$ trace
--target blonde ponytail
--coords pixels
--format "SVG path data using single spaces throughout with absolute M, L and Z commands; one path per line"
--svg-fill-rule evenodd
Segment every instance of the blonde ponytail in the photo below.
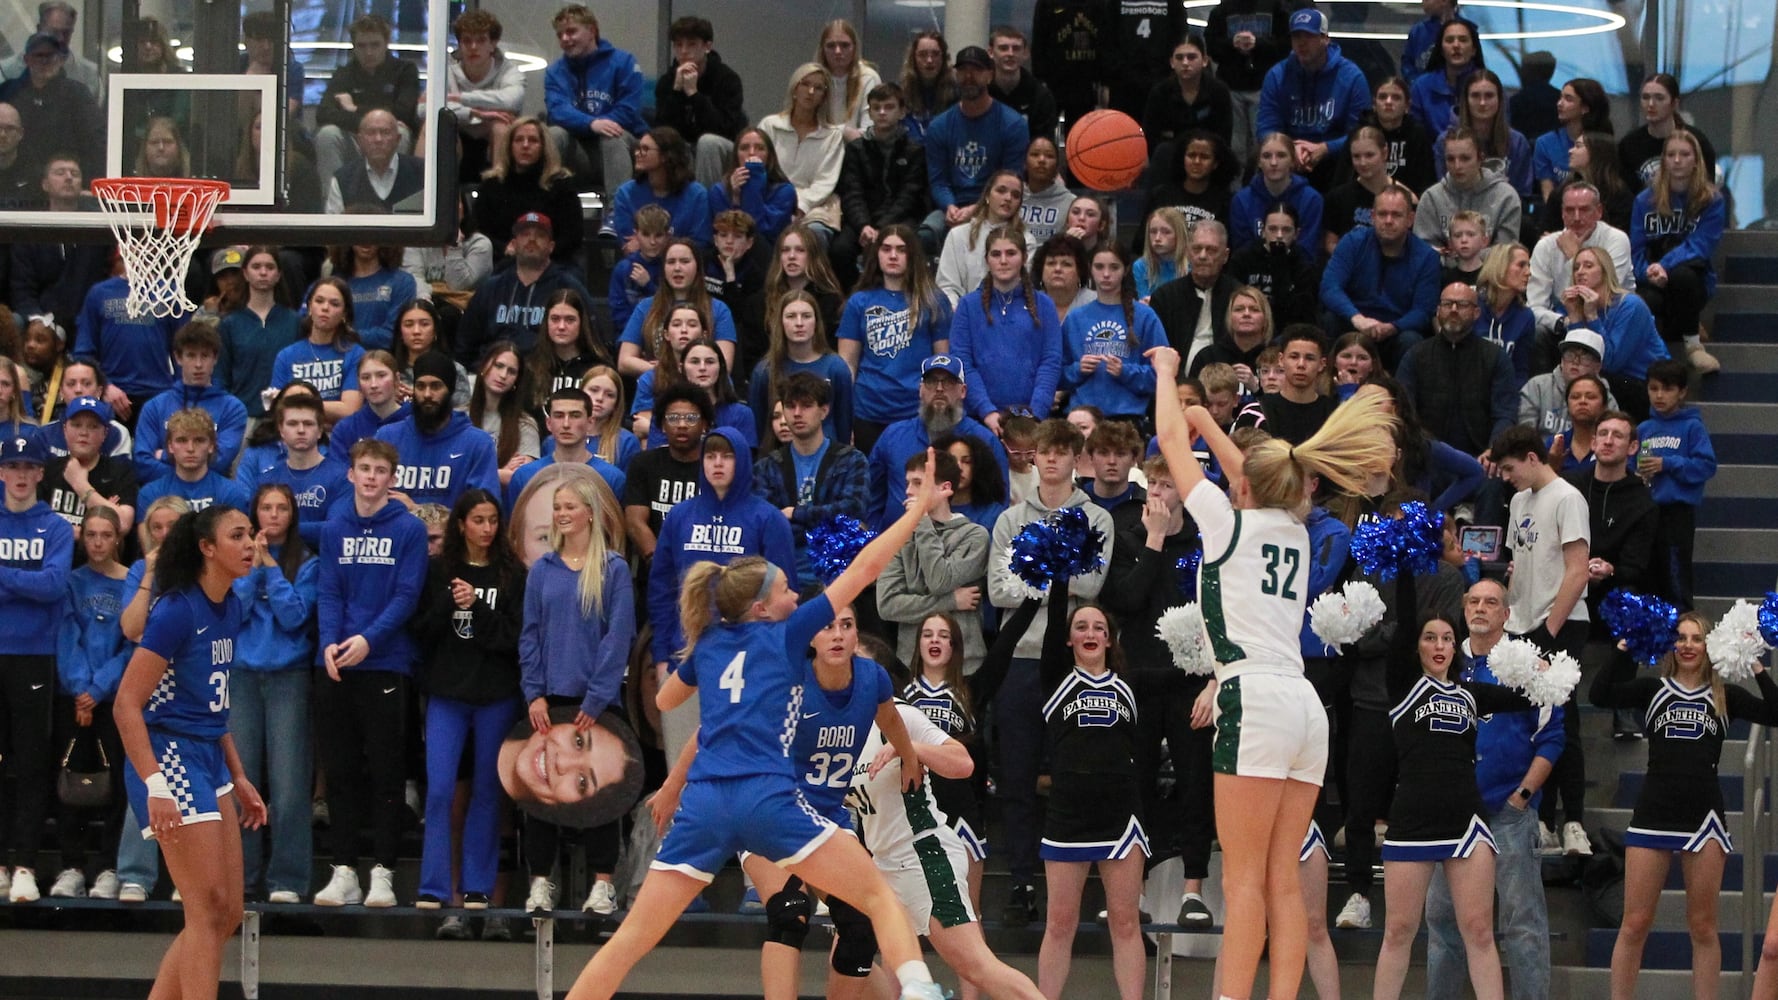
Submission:
M 737 559 L 726 565 L 705 561 L 694 563 L 684 576 L 679 601 L 680 621 L 686 644 L 676 654 L 681 663 L 688 661 L 704 631 L 711 627 L 715 618 L 728 622 L 740 621 L 754 602 L 759 599 L 759 591 L 766 581 L 769 564 L 763 557 L 750 556 Z
M 1385 392 L 1360 392 L 1334 410 L 1318 432 L 1298 446 L 1276 438 L 1255 446 L 1246 457 L 1243 470 L 1257 505 L 1288 510 L 1300 516 L 1306 515 L 1309 507 L 1308 476 L 1318 475 L 1344 493 L 1361 495 L 1371 477 L 1392 470 L 1397 450 L 1395 433 L 1398 421 L 1390 410 L 1391 401 Z

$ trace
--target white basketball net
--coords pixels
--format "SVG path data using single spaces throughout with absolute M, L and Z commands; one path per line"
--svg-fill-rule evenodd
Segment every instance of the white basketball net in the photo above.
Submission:
M 130 288 L 125 307 L 131 319 L 147 314 L 162 319 L 195 311 L 197 307 L 184 293 L 185 281 L 194 252 L 218 204 L 231 188 L 223 181 L 147 178 L 96 179 L 91 185 L 117 241 Z

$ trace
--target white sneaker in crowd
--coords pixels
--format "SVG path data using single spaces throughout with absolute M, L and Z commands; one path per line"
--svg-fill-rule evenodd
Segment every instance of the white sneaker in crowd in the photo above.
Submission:
M 617 904 L 615 888 L 609 880 L 595 880 L 588 895 L 581 908 L 583 912 L 589 912 L 606 917 L 616 912 Z
M 555 884 L 545 877 L 533 877 L 531 881 L 525 907 L 527 911 L 534 914 L 547 913 L 555 909 L 557 899 L 556 894 L 557 888 Z
M 1687 359 L 1695 370 L 1701 375 L 1715 374 L 1721 370 L 1721 362 L 1700 344 L 1687 349 Z
M 1335 927 L 1343 929 L 1368 929 L 1372 927 L 1372 908 L 1369 899 L 1363 894 L 1354 893 L 1349 898 L 1336 918 Z
M 117 899 L 119 894 L 119 880 L 115 870 L 107 870 L 100 873 L 94 880 L 88 894 L 90 898 L 113 900 Z
M 124 883 L 118 888 L 117 898 L 120 903 L 132 904 L 146 902 L 148 895 L 146 887 L 136 883 Z
M 1563 853 L 1570 856 L 1590 857 L 1593 852 L 1589 838 L 1584 828 L 1579 822 L 1570 821 L 1563 824 L 1561 837 Z
M 14 870 L 11 881 L 9 897 L 12 903 L 33 902 L 37 901 L 42 897 L 33 870 L 21 867 Z
M 49 893 L 52 898 L 84 898 L 87 894 L 84 872 L 77 868 L 69 868 L 61 871 L 53 883 Z
M 373 908 L 393 908 L 397 903 L 393 885 L 393 871 L 381 865 L 375 865 L 371 870 L 369 891 L 364 897 L 364 905 Z
M 300 904 L 301 897 L 299 893 L 289 890 L 277 890 L 270 893 L 267 899 L 268 903 L 279 905 L 289 905 Z
M 355 870 L 349 866 L 337 865 L 332 867 L 332 875 L 327 885 L 314 896 L 314 904 L 321 906 L 334 906 L 357 905 L 363 901 L 363 893 Z

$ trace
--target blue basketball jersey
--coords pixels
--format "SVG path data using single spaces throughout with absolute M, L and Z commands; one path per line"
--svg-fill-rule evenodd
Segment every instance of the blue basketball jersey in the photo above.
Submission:
M 784 621 L 714 625 L 701 636 L 691 658 L 676 668 L 681 681 L 701 690 L 698 753 L 688 778 L 692 780 L 774 774 L 795 778 L 795 763 L 792 757 L 804 696 L 804 661 L 812 637 L 834 619 L 833 607 L 823 594 L 805 604 Z
M 238 633 L 243 623 L 242 607 L 232 591 L 220 604 L 211 603 L 200 588 L 195 586 L 160 596 L 151 607 L 140 647 L 168 660 L 167 668 L 148 700 L 143 715 L 149 727 L 198 738 L 218 739 L 228 731 L 229 684 Z
M 883 667 L 867 657 L 853 656 L 852 682 L 845 690 L 829 691 L 819 687 L 813 662 L 805 660 L 801 717 L 793 750 L 805 799 L 821 814 L 832 819 L 844 815 L 844 800 L 851 785 L 854 770 L 869 764 L 859 758 L 880 706 L 894 699 L 893 684 Z

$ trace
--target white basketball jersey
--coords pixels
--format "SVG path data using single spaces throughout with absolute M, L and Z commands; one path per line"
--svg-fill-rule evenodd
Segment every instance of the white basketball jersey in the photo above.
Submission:
M 881 869 L 894 870 L 918 868 L 921 863 L 913 842 L 926 836 L 955 835 L 948 827 L 948 820 L 932 796 L 930 780 L 923 780 L 918 788 L 908 793 L 901 790 L 902 768 L 898 759 L 872 777 L 864 765 L 855 769 L 846 805 L 853 811 L 856 832 Z M 895 704 L 914 744 L 941 745 L 949 738 L 918 709 L 899 701 Z M 886 743 L 880 729 L 873 725 L 859 760 L 872 761 Z
M 1310 541 L 1305 525 L 1288 512 L 1280 509 L 1235 510 L 1217 487 L 1202 481 L 1186 496 L 1185 505 L 1200 529 L 1204 555 L 1199 574 L 1199 596 L 1207 638 L 1218 665 L 1216 674 L 1219 681 L 1244 672 L 1302 673 L 1300 635 L 1304 619 L 1310 569 Z

